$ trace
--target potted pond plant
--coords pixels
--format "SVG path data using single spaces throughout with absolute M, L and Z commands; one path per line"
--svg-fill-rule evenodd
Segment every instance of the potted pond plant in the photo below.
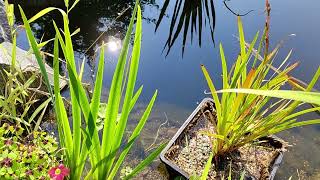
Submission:
M 306 113 L 319 110 L 319 108 L 304 109 L 300 111 L 296 111 L 303 103 L 297 100 L 275 99 L 259 94 L 247 94 L 244 92 L 238 93 L 235 91 L 217 91 L 212 81 L 206 68 L 202 65 L 202 70 L 209 87 L 212 95 L 212 99 L 208 98 L 204 99 L 189 117 L 171 140 L 161 154 L 160 158 L 166 164 L 173 176 L 177 175 L 189 179 L 193 177 L 202 175 L 202 179 L 222 179 L 232 176 L 232 179 L 238 179 L 244 177 L 244 179 L 265 179 L 272 180 L 282 160 L 283 154 L 287 147 L 287 143 L 273 134 L 292 128 L 305 125 L 320 123 L 320 120 L 297 121 L 297 117 Z M 282 88 L 287 83 L 298 86 L 290 77 L 288 73 L 296 67 L 298 63 L 282 68 L 288 58 L 283 61 L 282 65 L 278 68 L 276 73 L 271 72 L 272 63 L 278 49 L 277 48 L 270 53 L 266 53 L 262 60 L 258 61 L 258 55 L 266 34 L 262 35 L 258 50 L 254 50 L 255 44 L 259 36 L 258 32 L 252 42 L 246 46 L 241 20 L 239 16 L 238 20 L 239 38 L 241 51 L 234 64 L 228 73 L 227 63 L 222 45 L 220 45 L 220 49 L 222 68 L 222 79 L 223 89 L 250 89 L 276 91 Z M 319 76 L 320 72 L 319 70 L 310 83 L 304 90 L 309 92 L 315 84 Z

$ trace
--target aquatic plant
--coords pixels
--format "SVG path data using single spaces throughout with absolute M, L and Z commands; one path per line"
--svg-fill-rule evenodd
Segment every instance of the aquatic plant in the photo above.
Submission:
M 142 91 L 142 86 L 134 93 L 135 84 L 139 65 L 140 50 L 142 31 L 142 26 L 141 9 L 137 0 L 124 41 L 112 81 L 107 105 L 102 133 L 102 138 L 100 138 L 96 124 L 98 117 L 102 87 L 104 68 L 104 44 L 101 45 L 100 57 L 92 99 L 88 98 L 81 81 L 83 71 L 77 72 L 71 36 L 72 36 L 68 24 L 68 14 L 78 1 L 76 1 L 70 8 L 68 0 L 66 2 L 67 12 L 57 8 L 46 8 L 27 21 L 27 19 L 21 7 L 19 7 L 30 44 L 39 64 L 41 72 L 43 75 L 49 91 L 53 99 L 57 120 L 60 142 L 64 150 L 66 166 L 70 169 L 70 179 L 80 179 L 84 173 L 84 169 L 85 163 L 89 160 L 90 164 L 90 168 L 85 175 L 85 179 L 112 179 L 116 176 L 121 165 L 125 158 L 141 131 L 149 116 L 157 95 L 157 91 L 155 92 L 139 122 L 129 138 L 127 143 L 123 142 L 123 138 L 125 131 L 129 115 L 140 95 Z M 49 83 L 48 77 L 38 45 L 33 35 L 30 27 L 30 23 L 47 13 L 54 10 L 59 11 L 62 15 L 64 24 L 62 33 L 53 21 L 56 31 L 56 35 L 54 41 L 54 85 L 53 90 Z M 68 71 L 72 110 L 72 127 L 70 124 L 62 98 L 59 87 L 59 47 L 62 49 Z M 133 170 L 125 179 L 132 177 L 151 162 L 160 152 L 165 145 L 162 145 L 152 153 L 138 165 Z M 131 60 L 128 62 L 129 72 L 125 73 L 130 40 L 135 18 L 136 16 L 136 23 L 134 43 Z M 121 113 L 120 118 L 117 118 L 119 113 Z M 124 92 L 124 98 L 121 97 Z
M 207 70 L 203 65 L 201 68 L 206 79 L 215 103 L 216 113 L 216 132 L 213 134 L 207 133 L 214 138 L 213 148 L 214 156 L 219 157 L 231 152 L 248 143 L 250 143 L 262 137 L 268 136 L 291 128 L 320 123 L 320 119 L 300 121 L 297 121 L 297 117 L 307 113 L 319 110 L 320 108 L 318 107 L 294 111 L 303 105 L 302 100 L 310 103 L 319 104 L 319 94 L 310 92 L 320 76 L 320 67 L 304 92 L 299 92 L 287 90 L 279 90 L 286 82 L 294 83 L 287 74 L 297 66 L 297 63 L 287 67 L 282 68 L 289 57 L 284 60 L 281 65 L 274 74 L 270 73 L 270 69 L 272 65 L 273 59 L 278 49 L 273 50 L 270 54 L 266 54 L 263 61 L 259 63 L 257 60 L 257 56 L 252 55 L 252 52 L 259 35 L 257 33 L 250 45 L 246 50 L 245 39 L 241 20 L 238 16 L 238 24 L 240 47 L 240 53 L 231 70 L 228 72 L 226 60 L 222 46 L 220 43 L 220 51 L 222 67 L 222 72 L 223 90 L 217 91 L 211 79 Z M 258 54 L 263 46 L 261 45 L 266 33 L 264 33 L 258 49 Z M 272 96 L 280 98 L 287 98 L 273 101 L 267 96 Z M 252 56 L 255 61 L 249 62 Z M 221 92 L 221 99 L 217 94 Z M 250 68 L 249 72 L 246 70 Z

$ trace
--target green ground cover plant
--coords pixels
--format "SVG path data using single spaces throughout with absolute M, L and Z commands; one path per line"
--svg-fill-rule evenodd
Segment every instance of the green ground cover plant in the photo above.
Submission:
M 48 170 L 59 163 L 59 158 L 58 143 L 54 137 L 44 132 L 34 131 L 26 137 L 22 138 L 21 135 L 24 130 L 21 126 L 17 125 L 9 125 L 8 123 L 4 123 L 0 128 L 0 177 L 7 179 L 49 179 Z

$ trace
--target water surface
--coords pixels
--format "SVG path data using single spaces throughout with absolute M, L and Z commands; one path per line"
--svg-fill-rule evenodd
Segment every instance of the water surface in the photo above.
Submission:
M 182 6 L 186 0 L 171 0 L 167 5 L 161 0 L 143 0 L 142 4 L 143 18 L 143 31 L 140 67 L 137 85 L 144 85 L 143 95 L 141 99 L 141 107 L 150 99 L 154 91 L 158 88 L 159 94 L 156 105 L 139 147 L 145 147 L 153 142 L 152 138 L 159 125 L 166 121 L 165 113 L 169 122 L 162 126 L 162 131 L 173 130 L 172 134 L 184 121 L 201 100 L 208 96 L 203 93 L 207 87 L 200 68 L 200 64 L 204 64 L 208 68 L 215 83 L 221 89 L 221 72 L 218 45 L 222 41 L 230 68 L 239 51 L 238 42 L 236 38 L 237 32 L 236 16 L 225 7 L 222 1 L 214 1 L 213 9 L 210 0 L 202 0 L 202 4 L 208 2 L 209 16 L 204 6 L 200 11 L 199 6 L 194 4 L 175 11 L 176 2 L 181 2 Z M 319 66 L 320 49 L 320 14 L 319 10 L 320 1 L 314 0 L 299 1 L 295 0 L 285 0 L 279 1 L 271 0 L 270 44 L 272 48 L 283 39 L 285 42 L 278 55 L 275 64 L 280 64 L 290 50 L 293 49 L 293 54 L 289 61 L 290 64 L 299 61 L 301 65 L 291 74 L 307 82 L 311 80 L 313 74 Z M 109 43 L 105 56 L 107 60 L 104 87 L 106 96 L 110 84 L 111 76 L 116 64 L 121 42 L 124 37 L 130 18 L 132 2 L 123 0 L 117 1 L 82 3 L 70 13 L 70 25 L 73 30 L 80 27 L 81 31 L 75 38 L 75 46 L 76 56 L 79 61 L 86 57 L 86 65 L 85 80 L 90 83 L 95 72 L 97 44 L 91 46 L 102 32 L 103 34 L 97 43 L 104 41 Z M 293 145 L 285 155 L 285 159 L 277 175 L 277 179 L 287 179 L 291 176 L 295 179 L 319 179 L 320 169 L 320 152 L 319 148 L 320 142 L 319 133 L 320 125 L 293 129 L 279 135 Z M 252 40 L 254 35 L 259 29 L 262 33 L 265 23 L 264 2 L 255 0 L 239 1 L 235 0 L 228 2 L 229 7 L 239 14 L 254 10 L 242 18 L 247 40 Z M 59 14 L 52 14 L 40 20 L 33 25 L 33 29 L 39 39 L 44 35 L 46 39 L 54 37 L 51 20 L 55 19 L 61 26 L 61 19 L 57 18 Z M 21 31 L 18 38 L 18 43 L 21 48 L 28 49 L 28 45 L 23 31 Z M 175 12 L 185 13 L 185 16 L 177 16 L 175 27 L 170 34 L 170 29 Z M 25 7 L 26 12 L 29 17 L 42 7 Z M 320 118 L 315 113 L 302 118 L 311 119 Z M 176 34 L 180 21 L 182 25 L 181 32 Z M 161 14 L 164 5 L 168 6 L 162 16 Z M 193 23 L 186 23 L 188 15 Z M 17 13 L 17 25 L 21 22 Z M 162 17 L 161 22 L 157 24 L 159 16 Z M 50 51 L 53 46 L 49 47 L 45 50 Z M 161 135 L 159 138 L 170 138 Z M 320 88 L 319 82 L 315 87 Z M 137 110 L 137 115 L 142 114 Z

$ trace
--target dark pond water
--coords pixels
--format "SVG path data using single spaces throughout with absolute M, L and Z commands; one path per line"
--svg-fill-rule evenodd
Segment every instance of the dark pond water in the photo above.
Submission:
M 237 30 L 236 17 L 224 5 L 222 1 L 214 1 L 213 7 L 210 0 L 201 0 L 198 4 L 193 1 L 183 0 L 173 0 L 168 1 L 160 0 L 143 0 L 142 4 L 143 18 L 143 31 L 141 59 L 138 81 L 139 85 L 144 85 L 144 90 L 140 105 L 133 116 L 141 114 L 140 110 L 152 95 L 155 89 L 159 89 L 159 96 L 151 118 L 146 128 L 137 148 L 148 147 L 152 142 L 159 125 L 166 121 L 165 113 L 169 122 L 161 126 L 159 139 L 170 138 L 201 100 L 205 97 L 204 91 L 207 87 L 200 68 L 200 64 L 205 64 L 209 70 L 214 81 L 219 84 L 221 74 L 219 53 L 217 46 L 221 41 L 224 46 L 229 66 L 231 66 L 239 51 L 238 41 L 235 37 Z M 301 79 L 308 82 L 320 64 L 319 58 L 320 54 L 320 20 L 320 1 L 314 0 L 271 0 L 271 11 L 270 42 L 272 48 L 283 39 L 285 42 L 278 55 L 275 64 L 280 64 L 290 50 L 293 49 L 293 54 L 288 63 L 300 61 L 300 66 L 291 74 Z M 92 82 L 92 76 L 95 71 L 96 58 L 95 54 L 96 45 L 90 45 L 103 33 L 97 42 L 105 41 L 109 43 L 105 56 L 107 58 L 105 80 L 105 94 L 107 94 L 110 83 L 111 76 L 116 64 L 121 42 L 124 36 L 130 18 L 132 2 L 120 0 L 114 1 L 82 3 L 70 13 L 70 25 L 73 30 L 80 28 L 81 32 L 74 37 L 76 54 L 78 60 L 86 59 L 86 68 L 85 77 L 87 82 Z M 319 133 L 320 126 L 299 128 L 279 134 L 293 145 L 285 155 L 284 161 L 277 175 L 277 179 L 287 179 L 291 176 L 295 179 L 320 179 L 320 142 Z M 252 12 L 242 18 L 244 25 L 247 40 L 251 40 L 258 30 L 262 31 L 265 21 L 265 1 L 248 0 L 244 1 L 233 0 L 227 3 L 236 12 L 241 14 L 253 10 Z M 33 29 L 39 40 L 44 33 L 44 39 L 52 38 L 54 34 L 51 21 L 54 19 L 61 24 L 58 14 L 50 14 L 33 25 Z M 24 8 L 29 18 L 43 7 L 26 5 Z M 25 33 L 21 31 L 18 38 L 18 45 L 24 49 L 28 49 Z M 208 11 L 203 7 L 198 15 L 195 10 L 200 11 L 199 3 L 208 3 Z M 310 119 L 320 118 L 315 114 L 303 117 Z M 182 4 L 180 9 L 175 9 L 176 3 L 178 7 L 180 1 Z M 171 24 L 175 24 L 174 29 L 170 31 Z M 50 44 L 45 50 L 51 52 Z M 172 20 L 178 11 L 177 20 Z M 17 24 L 21 23 L 17 13 Z M 195 23 L 184 23 L 190 20 Z M 179 22 L 182 28 L 179 33 Z M 181 16 L 182 11 L 186 16 Z M 160 22 L 158 17 L 162 17 Z M 319 83 L 316 88 L 320 88 Z

